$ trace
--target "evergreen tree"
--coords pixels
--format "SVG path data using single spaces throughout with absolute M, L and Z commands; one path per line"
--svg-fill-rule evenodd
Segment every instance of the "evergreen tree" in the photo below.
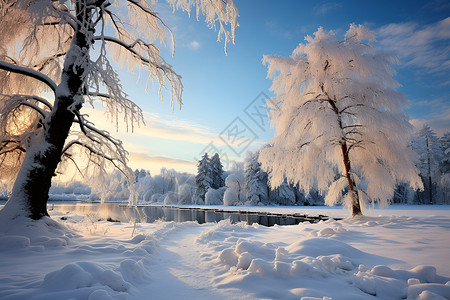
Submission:
M 424 183 L 425 192 L 428 196 L 428 203 L 432 204 L 436 202 L 433 198 L 433 196 L 440 174 L 439 166 L 442 159 L 442 150 L 441 145 L 434 131 L 426 123 L 418 133 L 412 144 L 413 149 L 419 154 L 419 163 L 418 167 Z M 423 202 L 425 202 L 424 198 Z
M 441 171 L 443 174 L 450 173 L 450 132 L 446 132 L 440 139 L 442 151 L 441 167 Z
M 197 188 L 195 193 L 194 200 L 196 204 L 204 203 L 205 199 L 205 195 L 208 190 L 212 185 L 211 173 L 211 167 L 210 160 L 207 153 L 205 153 L 202 158 L 198 163 L 197 168 L 197 174 L 195 179 L 196 187 Z
M 220 160 L 220 157 L 218 153 L 215 153 L 212 157 L 210 161 L 211 171 L 211 187 L 214 189 L 218 189 L 224 186 L 225 185 L 225 181 L 223 177 L 223 166 Z
M 140 178 L 143 178 L 147 176 L 148 175 L 150 175 L 150 172 L 148 171 L 143 170 L 145 169 L 139 169 L 141 170 L 136 169 L 134 172 L 135 178 L 135 182 L 138 182 Z
M 244 169 L 245 175 L 245 180 L 247 192 L 247 198 L 250 205 L 255 205 L 259 203 L 267 203 L 268 199 L 267 174 L 261 170 L 260 164 L 258 161 L 259 152 L 254 153 L 248 152 L 247 155 Z

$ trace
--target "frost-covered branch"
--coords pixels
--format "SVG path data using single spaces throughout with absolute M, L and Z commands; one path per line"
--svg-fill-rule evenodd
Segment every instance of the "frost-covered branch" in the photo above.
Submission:
M 48 116 L 48 112 L 47 112 L 40 108 L 38 106 L 26 101 L 23 101 L 21 104 L 21 105 L 29 107 L 33 109 L 39 113 L 42 117 L 44 119 Z
M 171 36 L 172 42 L 172 55 L 174 55 L 175 47 L 175 42 L 173 34 L 171 30 L 170 29 L 160 17 L 152 10 L 150 6 L 145 6 L 147 2 L 142 1 L 132 0 L 127 0 L 128 3 L 135 6 L 141 10 L 146 14 L 154 18 L 160 22 L 166 30 L 168 30 Z
M 216 29 L 216 22 L 220 23 L 217 38 L 220 42 L 223 37 L 225 54 L 227 54 L 227 45 L 231 40 L 234 45 L 235 41 L 235 33 L 236 29 L 239 25 L 237 18 L 239 15 L 239 11 L 232 0 L 200 0 L 196 1 L 184 0 L 167 0 L 174 9 L 180 9 L 186 11 L 190 15 L 192 8 L 195 8 L 197 20 L 199 17 L 201 11 L 206 18 L 206 22 L 210 28 Z M 225 27 L 228 23 L 230 27 L 230 32 Z
M 147 43 L 140 39 L 137 39 L 128 44 L 121 40 L 120 39 L 108 36 L 96 36 L 93 40 L 105 42 L 116 45 L 119 48 L 115 50 L 117 54 L 126 57 L 129 55 L 134 59 L 133 65 L 139 62 L 142 66 L 146 66 L 148 71 L 150 72 L 149 81 L 152 77 L 156 77 L 159 83 L 159 95 L 162 96 L 162 89 L 165 88 L 164 82 L 166 78 L 170 82 L 171 96 L 171 106 L 174 107 L 175 98 L 181 108 L 182 103 L 181 96 L 182 88 L 181 77 L 173 71 L 172 66 L 165 61 L 159 54 L 159 50 L 153 43 Z
M 36 79 L 41 82 L 45 84 L 54 92 L 55 92 L 57 86 L 55 82 L 47 76 L 46 75 L 34 70 L 30 68 L 20 66 L 9 63 L 2 61 L 0 61 L 0 69 L 2 69 L 6 71 L 23 75 Z
M 0 140 L 1 143 L 0 148 L 0 156 L 1 156 L 10 152 L 12 152 L 16 150 L 18 150 L 24 153 L 26 152 L 26 150 L 23 146 L 22 142 L 19 140 Z M 12 144 L 14 145 L 11 147 L 7 147 Z
M 93 149 L 93 147 L 88 144 L 80 142 L 81 141 L 76 140 L 68 143 L 62 151 L 63 155 L 64 155 L 68 154 L 66 153 L 71 147 L 75 145 L 79 145 L 85 148 L 91 152 L 89 153 L 91 153 L 106 159 L 112 162 L 114 159 L 105 155 L 105 154 L 99 152 Z

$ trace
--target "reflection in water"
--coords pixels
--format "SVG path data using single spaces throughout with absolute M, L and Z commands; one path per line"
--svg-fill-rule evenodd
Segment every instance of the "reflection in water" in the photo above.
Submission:
M 107 203 L 103 204 L 69 203 L 71 204 L 49 204 L 49 211 L 53 210 L 61 212 L 71 212 L 83 215 L 90 213 L 97 213 L 100 218 L 108 218 L 125 222 L 134 221 L 144 223 L 151 223 L 158 220 L 179 222 L 196 221 L 201 224 L 208 222 L 218 222 L 225 219 L 230 219 L 232 223 L 245 222 L 250 225 L 256 223 L 266 226 L 281 225 L 295 225 L 304 222 L 315 222 L 328 219 L 326 216 L 310 217 L 303 215 L 285 215 L 277 214 L 257 213 L 241 211 L 227 211 L 197 208 L 184 208 L 156 206 L 143 206 L 131 207 L 120 204 Z

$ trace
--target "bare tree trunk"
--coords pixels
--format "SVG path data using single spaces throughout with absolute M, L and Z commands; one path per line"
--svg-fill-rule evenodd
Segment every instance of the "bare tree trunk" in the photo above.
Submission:
M 361 207 L 359 201 L 359 197 L 357 188 L 355 187 L 355 183 L 351 175 L 351 165 L 350 160 L 348 154 L 348 148 L 345 140 L 341 142 L 341 149 L 343 157 L 343 160 L 345 168 L 345 173 L 347 178 L 350 191 L 352 198 L 352 216 L 362 215 Z M 328 98 L 327 102 L 329 103 L 333 110 L 336 114 L 339 127 L 343 130 L 343 127 L 341 118 L 341 114 L 335 103 L 332 99 Z M 322 93 L 323 91 L 323 84 L 322 86 Z M 328 60 L 327 63 L 328 66 Z
M 61 159 L 63 148 L 74 119 L 74 113 L 68 109 L 74 104 L 75 96 L 79 95 L 82 88 L 83 81 L 82 77 L 85 71 L 81 66 L 74 66 L 74 61 L 81 56 L 80 49 L 84 48 L 89 50 L 89 44 L 84 33 L 77 29 L 72 40 L 72 44 L 66 56 L 66 62 L 62 73 L 61 82 L 57 88 L 55 94 L 55 103 L 53 109 L 47 118 L 43 122 L 42 133 L 38 136 L 32 138 L 32 146 L 27 150 L 25 158 L 14 185 L 11 196 L 3 209 L 10 212 L 13 218 L 21 214 L 36 220 L 48 215 L 47 206 L 48 196 L 52 178 Z M 86 23 L 91 17 L 91 12 L 77 4 L 77 18 L 80 23 Z M 77 112 L 81 107 L 81 103 L 74 108 Z
M 351 195 L 352 195 L 352 216 L 361 215 L 362 213 L 359 201 L 359 197 L 358 192 L 354 187 L 354 182 L 351 176 L 350 172 L 351 168 L 350 161 L 348 155 L 348 151 L 347 146 L 344 142 L 341 146 L 345 168 L 346 175 Z
M 433 204 L 432 189 L 432 180 L 431 176 L 428 177 L 429 191 L 429 204 Z
M 429 146 L 429 142 L 428 138 L 426 138 L 426 142 L 428 158 L 427 160 L 428 168 L 428 175 L 429 193 L 429 204 L 431 204 L 433 203 L 432 194 L 432 186 L 431 169 L 431 161 L 430 156 L 431 151 Z

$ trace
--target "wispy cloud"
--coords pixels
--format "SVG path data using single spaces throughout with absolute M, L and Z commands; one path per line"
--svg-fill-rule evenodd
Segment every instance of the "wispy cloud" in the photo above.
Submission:
M 332 11 L 339 9 L 342 5 L 341 3 L 333 2 L 326 2 L 319 5 L 316 5 L 313 9 L 315 14 L 323 16 Z
M 213 142 L 218 145 L 224 145 L 224 142 L 219 138 L 218 134 L 205 127 L 195 123 L 177 119 L 168 120 L 159 116 L 156 114 L 151 114 L 147 113 L 145 116 L 146 125 L 140 128 L 136 132 L 136 134 L 144 136 L 165 139 L 170 140 L 181 141 L 199 144 L 206 144 Z
M 191 173 L 195 173 L 196 169 L 196 162 L 190 161 L 185 160 L 163 155 L 151 155 L 147 153 L 143 152 L 130 152 L 129 156 L 130 162 L 131 167 L 137 168 L 141 168 L 145 169 L 150 170 L 152 174 L 157 174 L 163 166 L 169 169 L 175 169 L 178 171 L 182 171 Z
M 417 118 L 410 121 L 417 129 L 421 129 L 424 124 L 431 126 L 436 133 L 441 136 L 446 132 L 450 131 L 450 103 L 444 99 L 435 99 L 430 101 L 419 101 L 414 103 L 414 105 L 421 106 L 431 106 L 431 112 L 423 116 L 423 118 Z
M 402 62 L 412 66 L 419 67 L 423 70 L 432 73 L 447 72 L 447 75 L 450 70 L 450 17 L 430 25 L 420 26 L 415 23 L 399 23 L 386 25 L 377 30 L 377 35 L 380 45 L 385 49 L 396 54 Z
M 189 48 L 195 51 L 197 51 L 200 47 L 201 46 L 199 42 L 195 40 L 191 42 L 190 42 L 188 46 L 189 46 Z

